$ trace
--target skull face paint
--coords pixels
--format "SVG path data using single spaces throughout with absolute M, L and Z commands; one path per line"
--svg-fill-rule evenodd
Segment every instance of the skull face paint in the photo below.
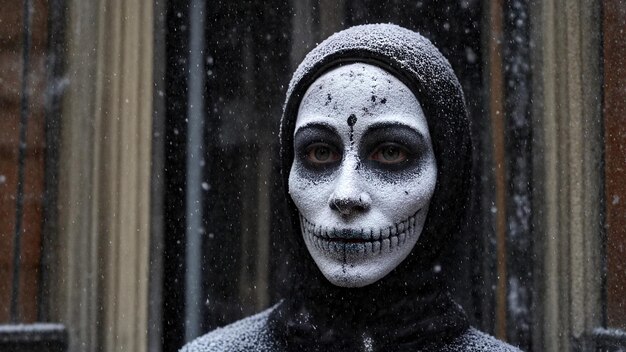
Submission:
M 410 89 L 397 78 L 383 69 L 369 64 L 354 63 L 332 69 L 315 80 L 304 95 L 299 107 L 294 133 L 294 158 L 289 177 L 289 192 L 300 213 L 302 234 L 309 253 L 325 277 L 335 285 L 346 287 L 362 287 L 380 280 L 401 263 L 410 253 L 422 231 L 436 183 L 437 167 L 426 119 L 419 103 Z

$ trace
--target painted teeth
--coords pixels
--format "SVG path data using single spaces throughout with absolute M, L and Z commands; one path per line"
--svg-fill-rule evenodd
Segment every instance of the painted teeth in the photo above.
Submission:
M 350 248 L 354 249 L 358 253 L 388 253 L 405 244 L 407 239 L 415 236 L 415 216 L 411 216 L 406 220 L 395 225 L 386 228 L 380 229 L 365 228 L 360 230 L 360 237 L 365 241 L 360 243 L 350 244 Z M 313 246 L 321 250 L 335 252 L 342 252 L 347 249 L 346 244 L 335 241 L 332 239 L 342 238 L 344 234 L 351 231 L 338 230 L 335 226 L 330 228 L 315 224 L 301 216 L 301 227 L 303 232 Z
M 381 246 L 381 242 L 379 241 L 374 241 L 372 245 L 372 252 L 375 253 L 379 253 L 380 251 Z
M 390 238 L 391 242 L 390 246 L 391 246 L 392 249 L 397 247 L 398 245 L 398 236 L 394 236 Z
M 387 239 L 384 239 L 380 242 L 382 242 L 381 247 L 381 251 L 384 253 L 386 253 L 390 251 L 390 241 L 387 237 Z
M 390 234 L 389 228 L 387 228 L 382 230 L 382 236 L 384 239 L 389 238 Z
M 372 229 L 370 229 L 371 237 L 370 237 L 371 239 L 376 241 L 379 240 L 380 236 L 380 232 Z

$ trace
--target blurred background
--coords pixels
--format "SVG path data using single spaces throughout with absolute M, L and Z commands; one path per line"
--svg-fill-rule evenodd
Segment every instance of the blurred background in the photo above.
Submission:
M 278 129 L 284 95 L 292 73 L 308 51 L 334 32 L 357 24 L 391 22 L 422 33 L 446 55 L 462 84 L 471 118 L 474 144 L 474 194 L 465 233 L 441 264 L 456 300 L 464 307 L 474 326 L 527 351 L 616 351 L 626 349 L 626 152 L 626 0 L 471 0 L 377 1 L 371 0 L 155 1 L 4 0 L 0 12 L 0 351 L 175 351 L 192 338 L 268 307 L 279 300 L 288 268 L 279 259 L 280 244 L 273 242 L 274 233 L 295 232 L 286 221 L 278 158 Z

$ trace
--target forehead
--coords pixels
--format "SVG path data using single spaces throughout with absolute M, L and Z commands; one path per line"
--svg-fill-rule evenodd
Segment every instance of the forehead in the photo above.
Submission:
M 320 122 L 347 121 L 349 116 L 354 115 L 360 121 L 390 120 L 404 123 L 422 130 L 427 128 L 425 119 L 420 105 L 412 91 L 394 75 L 377 66 L 364 63 L 353 63 L 337 67 L 325 73 L 313 82 L 306 92 L 300 104 L 295 128 L 309 122 Z

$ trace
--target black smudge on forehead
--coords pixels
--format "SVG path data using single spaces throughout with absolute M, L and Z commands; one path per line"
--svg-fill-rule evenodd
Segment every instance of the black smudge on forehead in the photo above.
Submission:
M 356 114 L 352 114 L 348 117 L 347 122 L 347 123 L 350 128 L 350 144 L 351 148 L 352 148 L 354 144 L 354 140 L 353 136 L 354 132 L 354 125 L 356 124 L 357 118 L 355 115 Z
M 356 124 L 357 118 L 355 115 L 356 114 L 352 114 L 348 117 L 347 122 L 350 127 L 352 127 Z

